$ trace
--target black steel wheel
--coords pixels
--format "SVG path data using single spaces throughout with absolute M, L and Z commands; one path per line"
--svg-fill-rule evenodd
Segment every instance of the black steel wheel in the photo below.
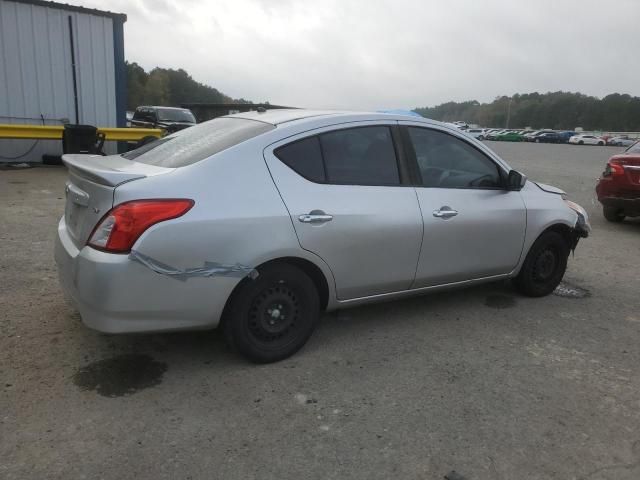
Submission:
M 259 272 L 259 276 L 254 280 L 247 279 L 234 294 L 228 309 L 225 313 L 224 326 L 225 334 L 230 344 L 249 360 L 259 363 L 275 362 L 291 356 L 301 348 L 312 334 L 319 315 L 319 296 L 313 281 L 299 268 L 286 264 L 267 266 Z
M 535 297 L 544 296 L 552 293 L 561 281 L 566 270 L 569 248 L 565 239 L 559 232 L 549 231 L 542 234 L 534 243 L 530 249 L 519 273 L 514 282 L 518 290 L 525 295 Z

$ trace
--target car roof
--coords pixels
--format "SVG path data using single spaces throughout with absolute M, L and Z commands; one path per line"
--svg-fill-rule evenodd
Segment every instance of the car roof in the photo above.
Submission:
M 273 145 L 286 141 L 293 136 L 301 134 L 307 134 L 309 131 L 336 125 L 363 122 L 377 122 L 388 123 L 403 121 L 410 125 L 421 124 L 449 131 L 455 136 L 463 137 L 475 141 L 478 148 L 496 161 L 504 169 L 509 170 L 510 166 L 494 152 L 454 125 L 408 114 L 354 111 L 317 110 L 295 109 L 270 109 L 272 110 L 243 112 L 224 116 L 211 120 L 212 122 L 218 119 L 229 118 L 245 119 L 267 123 L 278 127 L 255 138 L 267 145 Z
M 440 123 L 423 118 L 408 114 L 392 112 L 387 113 L 377 112 L 353 111 L 325 110 L 289 109 L 271 109 L 264 111 L 252 111 L 239 113 L 225 116 L 231 118 L 241 118 L 259 121 L 271 124 L 275 126 L 285 123 L 315 119 L 319 117 L 332 118 L 338 118 L 342 117 L 357 120 L 405 120 L 432 123 Z

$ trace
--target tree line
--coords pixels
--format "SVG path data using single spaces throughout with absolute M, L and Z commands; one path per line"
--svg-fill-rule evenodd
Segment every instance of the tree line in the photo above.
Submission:
M 640 97 L 616 93 L 608 95 L 601 99 L 579 93 L 561 92 L 516 94 L 511 97 L 503 96 L 497 98 L 490 103 L 481 103 L 477 101 L 449 102 L 433 107 L 416 108 L 414 111 L 425 117 L 442 121 L 450 122 L 459 120 L 487 127 L 499 127 L 520 128 L 531 127 L 535 129 L 546 128 L 561 130 L 572 130 L 579 126 L 589 131 L 640 131 Z
M 244 99 L 234 99 L 214 88 L 196 81 L 183 69 L 173 70 L 175 69 L 155 68 L 148 73 L 135 62 L 126 62 L 128 87 L 127 109 L 132 110 L 141 105 L 157 105 L 178 107 L 182 103 L 196 102 L 201 103 L 253 103 Z

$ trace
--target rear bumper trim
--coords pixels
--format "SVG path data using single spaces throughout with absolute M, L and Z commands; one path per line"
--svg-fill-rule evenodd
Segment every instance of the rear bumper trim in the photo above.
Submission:
M 609 197 L 605 197 L 599 198 L 600 203 L 605 206 L 619 208 L 625 210 L 640 211 L 640 196 L 637 198 Z
M 215 328 L 218 324 L 227 299 L 241 278 L 231 276 L 190 277 L 184 281 L 177 281 L 165 275 L 161 275 L 135 261 L 130 260 L 127 255 L 106 253 L 86 246 L 79 250 L 71 240 L 63 217 L 59 223 L 55 249 L 55 255 L 61 287 L 72 305 L 78 310 L 84 324 L 93 329 L 107 333 L 154 332 L 176 330 Z

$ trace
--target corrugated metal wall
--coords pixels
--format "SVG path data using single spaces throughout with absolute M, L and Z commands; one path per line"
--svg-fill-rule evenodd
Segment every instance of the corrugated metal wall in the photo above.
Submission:
M 16 3 L 9 0 L 0 0 L 0 123 L 61 124 L 64 118 L 76 123 L 75 117 L 70 36 L 68 18 L 72 18 L 74 40 L 79 111 L 78 123 L 116 127 L 116 105 L 113 20 L 107 17 L 35 5 Z M 61 154 L 61 144 L 57 141 L 11 140 L 0 139 L 0 162 L 13 161 L 40 161 L 43 154 Z

